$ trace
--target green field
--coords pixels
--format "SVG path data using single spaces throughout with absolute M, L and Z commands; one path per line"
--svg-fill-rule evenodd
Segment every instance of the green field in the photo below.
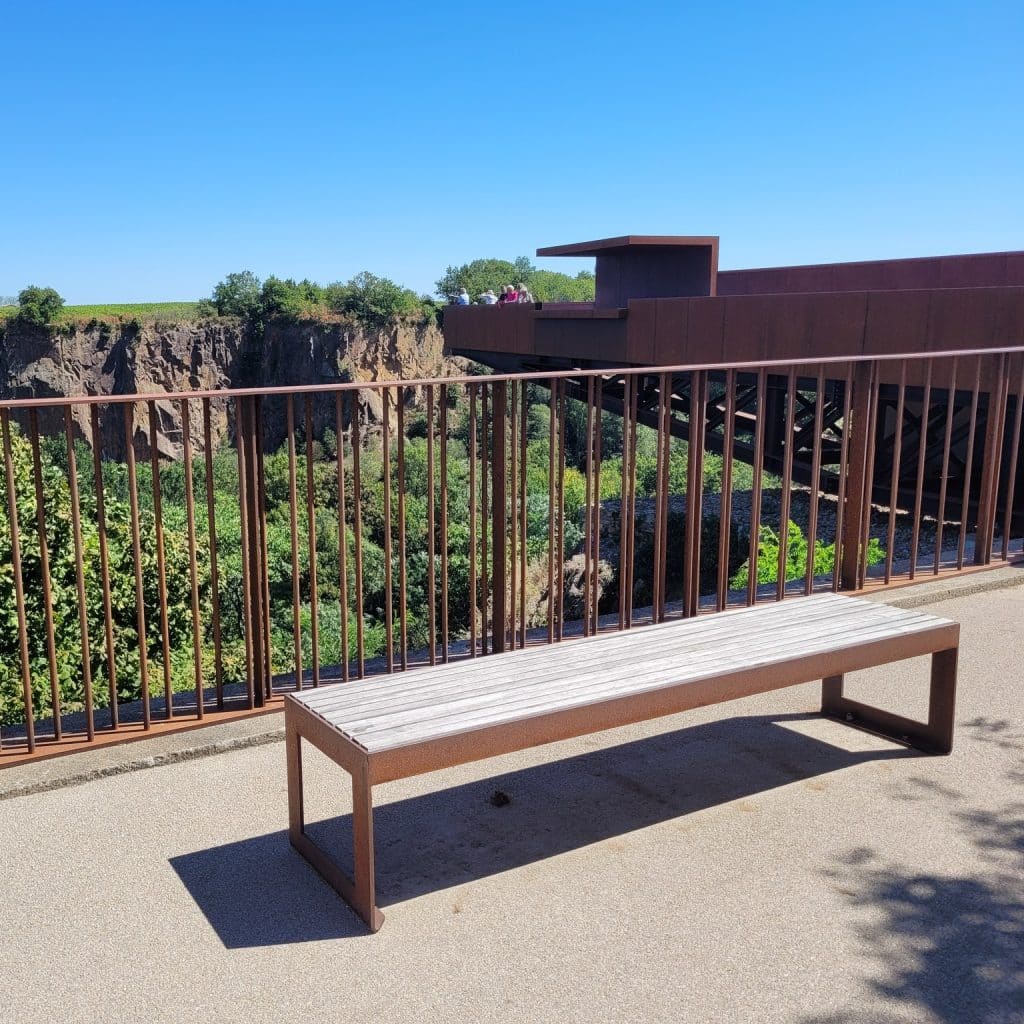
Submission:
M 135 303 L 80 305 L 65 306 L 53 321 L 57 323 L 96 319 L 103 320 L 124 320 L 137 319 L 141 321 L 165 320 L 176 321 L 196 319 L 198 302 L 156 302 L 154 303 Z M 18 313 L 18 306 L 0 307 L 0 319 L 10 318 Z

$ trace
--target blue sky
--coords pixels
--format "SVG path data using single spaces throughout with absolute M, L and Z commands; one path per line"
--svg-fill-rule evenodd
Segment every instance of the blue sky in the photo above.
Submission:
M 0 296 L 30 284 L 53 285 L 72 303 L 195 299 L 228 273 L 243 269 L 328 282 L 366 269 L 427 292 L 447 265 L 485 256 L 532 255 L 536 247 L 625 233 L 720 234 L 722 268 L 1024 248 L 1024 3 L 696 4 L 520 3 L 514 4 L 183 3 L 19 3 L 5 10 L 0 82 L 4 126 L 0 144 Z M 573 271 L 586 262 L 549 260 L 545 266 Z

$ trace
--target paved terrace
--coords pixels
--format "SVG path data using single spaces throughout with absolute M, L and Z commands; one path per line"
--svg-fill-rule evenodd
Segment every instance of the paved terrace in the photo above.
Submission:
M 388 921 L 374 937 L 287 844 L 284 751 L 271 720 L 118 749 L 121 764 L 92 765 L 98 771 L 245 741 L 258 745 L 0 801 L 0 992 L 8 1021 L 178 1021 L 599 1022 L 604 1021 L 1008 1024 L 1024 1020 L 1024 570 L 1005 569 L 1001 588 L 971 594 L 980 577 L 955 591 L 916 588 L 886 596 L 893 603 L 931 601 L 931 611 L 963 622 L 957 746 L 949 758 L 929 758 L 816 717 L 817 687 L 796 688 L 381 787 L 377 791 L 378 886 Z M 855 676 L 853 689 L 906 714 L 923 714 L 926 659 Z M 309 812 L 323 821 L 319 842 L 342 837 L 348 825 L 346 777 L 309 751 Z M 7 780 L 7 788 L 65 780 L 76 770 L 51 764 Z M 512 798 L 504 807 L 490 802 L 496 789 Z

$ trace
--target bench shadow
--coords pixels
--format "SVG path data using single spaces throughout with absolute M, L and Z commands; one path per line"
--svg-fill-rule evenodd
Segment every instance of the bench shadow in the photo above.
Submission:
M 870 761 L 919 756 L 913 751 L 888 746 L 862 751 L 848 751 L 786 725 L 825 721 L 817 714 L 739 717 L 665 733 L 374 807 L 377 903 L 387 906 L 509 870 L 704 809 Z M 246 948 L 368 934 L 364 925 L 291 847 L 285 829 L 173 858 L 170 863 L 226 948 Z M 347 814 L 306 825 L 310 837 L 351 873 L 351 816 Z M 347 793 L 347 776 L 338 768 L 339 793 Z M 509 799 L 493 801 L 497 790 Z M 598 744 L 589 736 L 580 742 Z

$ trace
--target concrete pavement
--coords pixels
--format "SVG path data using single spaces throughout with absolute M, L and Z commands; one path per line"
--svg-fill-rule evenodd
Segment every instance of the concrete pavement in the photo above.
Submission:
M 0 999 L 10 1021 L 559 1021 L 605 1021 L 1010 1024 L 1024 1019 L 1024 587 L 953 596 L 928 609 L 963 622 L 956 750 L 949 758 L 928 758 L 816 716 L 817 686 L 795 688 L 385 786 L 377 790 L 378 887 L 387 923 L 374 937 L 287 844 L 283 745 L 273 742 L 0 801 Z M 928 663 L 923 659 L 853 676 L 852 692 L 907 714 L 923 714 Z M 349 799 L 344 774 L 310 751 L 308 799 L 322 842 L 344 845 Z M 497 788 L 512 798 L 499 808 L 488 799 Z

